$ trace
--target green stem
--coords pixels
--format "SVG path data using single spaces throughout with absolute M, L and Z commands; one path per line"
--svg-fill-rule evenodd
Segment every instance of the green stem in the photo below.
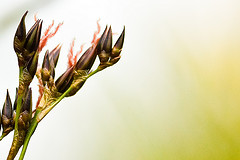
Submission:
M 17 105 L 16 110 L 15 125 L 15 130 L 14 134 L 16 133 L 17 135 L 18 131 L 18 121 L 20 114 L 21 107 L 22 103 L 23 91 L 22 92 L 20 88 L 21 82 L 20 83 L 23 71 L 23 70 L 22 66 L 19 70 L 19 85 L 18 94 Z
M 70 87 L 69 86 L 68 90 L 67 90 L 54 102 L 49 106 L 48 106 L 42 110 L 42 112 L 38 115 L 37 120 L 39 122 L 55 107 L 65 96 L 66 98 L 66 96 L 70 91 L 71 93 L 72 88 Z M 95 74 L 100 71 L 98 68 L 92 72 L 85 77 L 85 81 L 89 78 Z
M 18 151 L 20 146 L 22 145 L 20 144 L 19 143 L 19 136 L 18 121 L 20 114 L 22 104 L 22 100 L 25 90 L 24 86 L 20 86 L 22 85 L 21 79 L 22 81 L 23 71 L 23 67 L 20 67 L 19 70 L 19 83 L 18 94 L 16 110 L 15 124 L 14 129 L 14 135 L 11 147 L 9 152 L 8 159 L 9 160 L 14 159 L 14 158 L 16 155 Z
M 48 106 L 42 110 L 40 114 L 36 117 L 37 121 L 38 122 L 39 122 L 53 109 L 66 95 L 70 92 L 72 88 L 71 87 L 66 91 L 55 101 L 49 106 Z
M 0 141 L 8 134 L 4 133 L 3 133 L 0 138 Z
M 42 110 L 38 109 L 36 111 L 34 116 L 32 120 L 26 136 L 24 142 L 22 150 L 20 155 L 19 160 L 23 160 L 24 157 L 30 140 L 38 124 L 52 109 L 72 90 L 71 86 L 67 91 L 66 91 L 55 101 L 49 106 L 48 106 Z M 86 80 L 90 77 L 95 74 L 99 71 L 101 70 L 97 69 L 87 75 L 85 80 Z
M 37 119 L 38 118 L 36 118 L 41 111 L 42 110 L 38 110 L 38 108 L 35 113 L 34 118 L 32 120 L 26 136 L 24 142 L 22 150 L 20 155 L 19 160 L 23 160 L 24 157 L 29 143 L 30 139 L 34 132 L 38 124 Z

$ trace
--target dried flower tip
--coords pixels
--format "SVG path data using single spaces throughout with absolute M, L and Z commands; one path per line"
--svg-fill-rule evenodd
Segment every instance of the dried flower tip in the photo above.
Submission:
M 124 28 L 121 34 L 115 44 L 112 50 L 112 54 L 111 57 L 116 57 L 120 55 L 123 45 L 124 41 L 125 33 L 125 25 Z

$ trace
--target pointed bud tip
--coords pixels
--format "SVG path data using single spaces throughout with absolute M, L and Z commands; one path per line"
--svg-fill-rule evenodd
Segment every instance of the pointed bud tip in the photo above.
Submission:
M 112 50 L 111 57 L 116 57 L 120 55 L 123 45 L 124 41 L 125 33 L 125 25 L 121 34 L 115 44 Z
M 98 43 L 97 44 L 97 48 L 98 52 L 102 51 L 105 39 L 106 39 L 108 28 L 107 24 L 106 26 L 103 33 L 99 39 Z
M 111 24 L 110 26 L 107 33 L 103 46 L 103 48 L 101 49 L 105 50 L 106 53 L 110 53 L 112 49 L 112 33 Z
M 117 41 L 114 46 L 114 47 L 118 49 L 122 49 L 124 41 L 125 33 L 125 26 L 124 26 L 123 30 Z
M 7 91 L 5 102 L 2 110 L 2 115 L 4 115 L 8 118 L 12 118 L 12 107 L 11 98 L 10 98 L 8 90 Z

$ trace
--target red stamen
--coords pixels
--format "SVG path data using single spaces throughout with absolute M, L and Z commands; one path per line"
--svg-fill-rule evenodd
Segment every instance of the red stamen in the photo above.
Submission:
M 54 21 L 53 19 L 52 24 L 49 25 L 49 26 L 45 31 L 43 36 L 47 36 L 49 32 L 53 26 L 54 25 Z
M 36 22 L 38 18 L 37 19 L 37 14 L 35 14 L 34 17 L 34 21 Z
M 77 62 L 77 59 L 80 54 L 82 53 L 83 49 L 83 48 L 85 44 L 82 44 L 80 47 L 80 49 L 76 54 L 74 57 L 73 62 L 74 60 L 74 64 L 78 63 Z
M 92 43 L 96 43 L 97 39 L 97 35 L 100 33 L 101 27 L 99 23 L 100 19 L 98 19 L 97 22 L 97 31 L 94 32 L 93 39 L 91 43 L 94 44 Z
M 83 50 L 83 48 L 85 44 L 83 44 L 80 46 L 80 50 L 77 52 L 75 56 L 73 56 L 73 50 L 75 39 L 74 39 L 71 44 L 70 49 L 68 55 L 68 68 L 69 68 L 76 64 L 77 62 L 78 57 L 81 53 Z M 94 32 L 93 39 L 91 43 L 93 44 L 97 44 L 99 39 L 98 37 L 97 39 L 98 34 L 100 33 L 101 27 L 99 23 L 100 19 L 98 19 L 97 22 L 97 31 Z
M 49 25 L 49 26 L 44 33 L 44 34 L 40 40 L 40 43 L 38 49 L 40 53 L 41 51 L 46 45 L 48 40 L 54 36 L 57 32 L 61 25 L 63 25 L 63 23 L 59 23 L 58 25 L 53 32 L 49 33 L 54 24 L 54 22 L 53 20 L 51 25 Z
M 68 55 L 68 68 L 72 67 L 74 65 L 73 54 L 73 50 L 75 42 L 75 39 L 73 39 L 72 43 L 71 43 Z

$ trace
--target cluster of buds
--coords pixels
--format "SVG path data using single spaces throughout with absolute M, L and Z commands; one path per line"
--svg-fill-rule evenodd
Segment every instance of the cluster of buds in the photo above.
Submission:
M 120 54 L 123 46 L 125 31 L 125 27 L 121 34 L 113 47 L 112 46 L 112 32 L 111 27 L 107 27 L 100 38 L 87 49 L 75 64 L 71 66 L 53 83 L 54 78 L 55 74 L 55 68 L 57 64 L 58 59 L 61 47 L 59 45 L 54 49 L 50 52 L 46 51 L 43 62 L 41 72 L 41 78 L 44 85 L 49 83 L 48 87 L 55 87 L 59 93 L 63 93 L 67 91 L 71 86 L 71 91 L 66 96 L 72 96 L 82 87 L 86 80 L 86 77 L 91 73 L 91 69 L 97 57 L 99 57 L 100 63 L 98 67 L 98 71 L 102 70 L 117 63 L 120 58 Z
M 109 29 L 106 27 L 102 36 L 101 37 L 97 46 L 97 50 L 100 62 L 99 68 L 101 69 L 99 70 L 105 69 L 105 68 L 113 65 L 119 61 L 121 57 L 120 54 L 122 50 L 124 40 L 125 32 L 125 26 L 123 30 L 123 31 L 115 44 L 113 48 L 112 47 L 112 32 L 111 27 L 110 25 Z
M 89 77 L 102 70 L 117 63 L 120 58 L 120 54 L 123 46 L 125 31 L 125 27 L 113 47 L 112 44 L 112 31 L 111 27 L 106 27 L 100 38 L 94 40 L 89 48 L 85 51 L 81 57 L 68 67 L 66 71 L 59 77 L 55 81 L 55 70 L 60 54 L 61 46 L 57 45 L 52 51 L 46 50 L 41 67 L 37 72 L 39 54 L 42 50 L 43 44 L 46 44 L 46 37 L 51 37 L 45 35 L 43 42 L 41 38 L 42 20 L 37 20 L 30 30 L 26 33 L 25 18 L 28 12 L 26 12 L 21 19 L 14 37 L 14 49 L 18 58 L 19 74 L 19 86 L 17 87 L 15 99 L 13 106 L 8 91 L 7 92 L 6 99 L 2 111 L 2 115 L 0 112 L 0 130 L 3 129 L 0 140 L 14 130 L 14 139 L 9 153 L 8 160 L 14 159 L 19 149 L 26 140 L 26 145 L 27 144 L 37 125 L 55 105 L 65 97 L 73 96 L 83 85 Z M 35 75 L 36 75 L 40 83 L 40 88 L 42 88 L 36 108 L 34 112 L 32 110 L 32 91 L 29 87 L 30 84 Z M 98 57 L 100 62 L 97 68 L 93 72 L 91 69 L 97 57 Z
M 123 45 L 125 33 L 125 26 L 121 34 L 115 44 L 113 48 L 112 47 L 112 34 L 111 25 L 108 29 L 107 25 L 103 33 L 99 39 L 98 39 L 96 44 L 94 43 L 90 46 L 80 58 L 77 62 L 76 64 L 69 68 L 59 77 L 55 83 L 57 90 L 62 93 L 66 91 L 70 87 L 72 87 L 72 91 L 68 94 L 68 96 L 72 96 L 73 95 L 81 88 L 85 81 L 85 77 L 91 73 L 90 71 L 94 63 L 97 56 L 99 57 L 100 63 L 97 70 L 100 71 L 104 69 L 117 63 L 121 56 L 120 55 Z
M 35 75 L 37 69 L 39 53 L 38 51 L 38 47 L 40 42 L 41 31 L 42 27 L 42 21 L 38 19 L 35 23 L 27 33 L 26 32 L 25 22 L 25 18 L 28 12 L 26 12 L 23 16 L 20 22 L 14 37 L 14 49 L 17 55 L 19 68 L 23 70 L 24 74 L 20 80 L 23 84 L 22 83 L 23 86 L 20 86 L 20 90 L 22 90 L 22 88 L 25 84 L 25 86 L 29 86 L 32 80 Z
M 14 129 L 15 120 L 16 116 L 16 110 L 18 95 L 18 89 L 16 89 L 16 94 L 14 104 L 13 106 L 12 103 L 8 90 L 7 91 L 6 98 L 4 104 L 3 104 L 1 120 L 0 121 L 3 129 L 1 138 L 0 139 L 4 138 L 7 135 Z M 32 116 L 32 92 L 31 88 L 29 88 L 27 89 L 27 93 L 28 94 L 24 95 L 23 99 L 21 99 L 22 103 L 22 106 L 20 111 L 20 115 L 18 120 L 19 126 L 19 130 L 23 130 L 24 131 L 28 129 Z

